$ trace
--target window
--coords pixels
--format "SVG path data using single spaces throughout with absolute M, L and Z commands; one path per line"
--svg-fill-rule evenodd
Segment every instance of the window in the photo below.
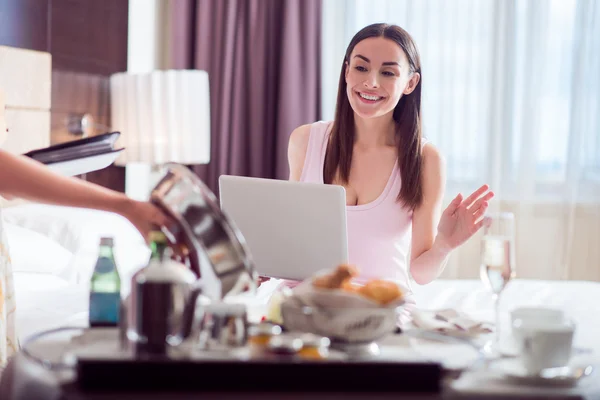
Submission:
M 363 0 L 333 0 L 324 2 L 323 47 L 323 119 L 333 119 L 339 72 L 345 49 L 353 35 L 366 25 L 376 22 L 396 23 L 406 29 L 414 38 L 420 51 L 423 75 L 423 110 L 424 134 L 439 147 L 447 160 L 449 188 L 468 188 L 487 182 L 499 187 L 505 196 L 522 199 L 523 190 L 535 200 L 563 199 L 565 189 L 586 200 L 600 201 L 600 5 L 598 1 L 576 0 L 525 1 L 467 0 L 379 0 L 375 2 Z

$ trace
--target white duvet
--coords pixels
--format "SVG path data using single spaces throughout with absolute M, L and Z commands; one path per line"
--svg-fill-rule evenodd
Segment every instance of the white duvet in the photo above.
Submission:
M 63 326 L 86 326 L 87 322 L 88 294 L 87 288 L 80 285 L 75 285 L 57 277 L 32 273 L 15 273 L 14 278 L 17 307 L 16 314 L 17 335 L 21 341 L 33 334 L 45 330 Z
M 8 208 L 3 211 L 4 219 L 15 272 L 27 272 L 45 274 L 61 278 L 71 283 L 86 284 L 90 277 L 96 262 L 101 237 L 108 236 L 114 238 L 115 248 L 115 258 L 124 282 L 128 282 L 131 275 L 147 262 L 150 252 L 143 238 L 131 223 L 119 215 L 107 212 L 86 209 L 32 204 Z
M 21 339 L 39 331 L 65 325 L 85 326 L 87 322 L 88 293 L 89 279 L 94 268 L 100 236 L 107 235 L 114 237 L 117 262 L 125 291 L 129 291 L 129 281 L 132 274 L 145 264 L 149 256 L 149 251 L 141 236 L 127 220 L 114 214 L 97 211 L 39 205 L 24 205 L 3 210 L 5 222 L 13 262 L 17 303 L 17 329 Z M 518 306 L 544 306 L 562 308 L 581 328 L 576 331 L 575 341 L 583 346 L 596 348 L 600 352 L 600 325 L 597 321 L 597 312 L 600 301 L 600 283 L 576 281 L 548 281 L 540 280 L 513 280 L 502 295 L 501 312 L 504 316 L 504 322 L 508 321 L 508 312 Z M 434 310 L 448 308 L 460 310 L 477 319 L 493 321 L 493 305 L 491 296 L 479 280 L 438 280 L 427 285 L 414 287 L 415 298 L 419 308 Z M 266 303 L 269 293 L 260 293 L 253 298 L 244 300 L 259 308 Z
M 577 327 L 574 339 L 577 346 L 592 348 L 600 353 L 600 324 L 598 320 L 598 315 L 600 300 L 600 283 L 583 281 L 554 281 L 523 279 L 516 279 L 509 283 L 501 297 L 500 304 L 501 323 L 505 333 L 509 328 L 509 312 L 515 308 L 523 306 L 533 306 L 557 308 L 563 310 L 575 322 Z M 493 322 L 494 318 L 492 297 L 479 280 L 437 280 L 427 285 L 414 287 L 416 301 L 419 308 L 434 310 L 450 308 L 462 311 L 475 319 Z
M 27 273 L 16 273 L 15 278 L 15 287 L 17 299 L 17 319 L 18 335 L 22 339 L 38 331 L 66 325 L 83 326 L 87 325 L 88 289 L 83 285 L 76 285 L 56 277 Z M 506 329 L 509 311 L 518 306 L 538 306 L 555 307 L 565 310 L 578 326 L 575 336 L 575 341 L 578 346 L 593 348 L 596 352 L 600 352 L 600 325 L 596 316 L 597 305 L 600 301 L 600 284 L 589 282 L 520 280 L 516 279 L 507 288 L 501 303 L 501 313 L 504 319 L 503 324 Z M 437 309 L 451 308 L 465 312 L 474 318 L 487 321 L 493 321 L 492 303 L 489 295 L 478 280 L 437 280 L 428 285 L 419 287 L 416 292 L 418 308 Z M 266 302 L 266 296 L 259 302 L 249 302 L 259 308 Z
M 97 259 L 100 238 L 107 235 L 114 238 L 116 260 L 122 280 L 123 289 L 128 292 L 131 275 L 148 262 L 150 252 L 142 237 L 132 224 L 123 217 L 109 212 L 35 204 L 28 204 L 3 209 L 4 224 L 12 259 L 17 305 L 16 317 L 18 334 L 21 339 L 35 332 L 67 324 L 86 325 L 87 316 L 89 281 Z

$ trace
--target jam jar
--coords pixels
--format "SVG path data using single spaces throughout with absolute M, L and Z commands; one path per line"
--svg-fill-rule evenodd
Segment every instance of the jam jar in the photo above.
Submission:
M 303 341 L 299 336 L 294 334 L 287 333 L 272 337 L 269 341 L 268 346 L 269 354 L 274 356 L 293 357 L 297 356 L 303 347 Z
M 298 354 L 301 358 L 314 360 L 325 359 L 328 357 L 329 353 L 330 343 L 330 339 L 326 337 L 321 336 L 310 333 L 306 333 L 299 336 L 303 343 L 303 345 Z
M 272 323 L 266 322 L 263 322 L 250 326 L 248 330 L 248 341 L 251 346 L 263 348 L 267 347 L 271 338 L 275 337 L 281 334 L 282 330 L 280 326 Z

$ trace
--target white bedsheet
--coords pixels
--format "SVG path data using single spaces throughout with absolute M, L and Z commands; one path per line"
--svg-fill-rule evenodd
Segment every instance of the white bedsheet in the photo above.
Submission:
M 536 306 L 557 308 L 563 310 L 578 326 L 574 337 L 575 345 L 593 349 L 600 354 L 600 323 L 598 317 L 598 313 L 600 306 L 600 283 L 583 281 L 552 281 L 521 279 L 514 279 L 506 288 L 500 299 L 501 328 L 506 332 L 510 329 L 509 324 L 509 312 L 516 307 L 525 306 Z M 463 311 L 476 319 L 493 322 L 493 302 L 490 294 L 479 280 L 437 280 L 427 285 L 414 287 L 418 307 L 432 310 L 436 309 L 451 308 Z
M 25 273 L 15 273 L 14 278 L 17 308 L 16 314 L 17 333 L 20 341 L 35 333 L 65 325 L 86 326 L 87 322 L 88 294 L 87 288 L 80 285 L 71 284 L 65 280 L 58 277 L 45 274 Z
M 50 268 L 42 263 L 37 271 L 32 264 L 35 258 L 26 252 L 36 252 L 43 256 L 47 256 L 49 266 L 52 266 L 53 274 L 72 283 L 86 284 L 90 278 L 97 259 L 100 238 L 104 236 L 113 237 L 115 244 L 115 258 L 124 281 L 127 285 L 133 273 L 146 264 L 150 255 L 150 251 L 142 237 L 137 230 L 128 220 L 114 213 L 78 208 L 53 206 L 38 204 L 26 204 L 2 210 L 5 224 L 12 229 L 6 231 L 12 248 L 14 268 L 17 272 L 25 269 L 29 272 L 48 273 Z M 65 252 L 72 255 L 66 264 Z M 60 252 L 55 247 L 59 247 L 64 250 Z
M 600 304 L 600 284 L 591 282 L 567 281 L 541 281 L 517 279 L 510 283 L 502 297 L 501 310 L 504 332 L 508 332 L 509 311 L 519 306 L 537 306 L 556 307 L 565 311 L 579 326 L 575 335 L 575 346 L 590 348 L 600 355 L 600 324 L 597 317 L 597 304 Z M 15 273 L 15 282 L 17 301 L 17 324 L 19 337 L 22 339 L 36 332 L 64 325 L 86 326 L 87 322 L 88 294 L 87 286 L 73 284 L 59 278 L 46 275 L 26 273 Z M 418 307 L 424 309 L 452 308 L 463 311 L 477 319 L 493 321 L 493 305 L 491 297 L 478 280 L 437 280 L 428 285 L 416 287 L 415 291 Z M 263 311 L 269 296 L 263 291 L 256 297 L 242 300 L 251 306 L 254 315 Z
M 39 233 L 59 243 L 68 250 L 74 253 L 84 251 L 94 251 L 98 247 L 101 236 L 110 236 L 114 238 L 116 244 L 127 246 L 133 244 L 144 244 L 144 238 L 128 220 L 117 214 L 104 211 L 72 207 L 67 207 L 33 203 L 29 203 L 3 209 L 3 216 L 5 221 Z
M 101 211 L 36 204 L 26 204 L 2 210 L 12 259 L 17 306 L 16 315 L 17 333 L 21 341 L 34 333 L 66 325 L 87 326 L 89 281 L 97 259 L 99 242 L 102 236 L 112 236 L 115 241 L 115 256 L 121 277 L 123 290 L 127 294 L 132 275 L 147 263 L 150 252 L 138 231 L 125 219 L 115 214 Z
M 128 293 L 132 274 L 145 264 L 149 256 L 149 250 L 136 230 L 128 221 L 114 214 L 99 211 L 31 204 L 3 210 L 5 219 L 10 223 L 37 233 L 36 240 L 40 242 L 39 233 L 54 241 L 72 253 L 67 274 L 62 268 L 43 268 L 38 272 L 30 265 L 25 266 L 15 265 L 15 281 L 17 301 L 17 322 L 20 338 L 38 331 L 68 324 L 87 324 L 88 291 L 90 278 L 97 255 L 97 246 L 100 236 L 112 235 L 116 242 L 116 259 L 121 274 L 124 293 Z M 575 343 L 600 350 L 600 325 L 596 316 L 600 302 L 600 283 L 577 281 L 553 281 L 516 279 L 508 285 L 501 299 L 501 312 L 504 324 L 508 323 L 508 312 L 518 306 L 540 306 L 562 308 L 578 325 L 586 327 L 576 331 Z M 465 312 L 475 319 L 493 321 L 493 299 L 479 280 L 438 280 L 426 285 L 413 287 L 418 308 L 435 309 L 451 308 Z M 255 297 L 244 296 L 240 300 L 250 304 L 255 313 L 264 308 L 269 297 L 268 290 L 263 290 Z M 13 247 L 16 252 L 36 251 L 22 244 Z M 22 254 L 13 254 L 13 260 L 32 260 Z M 19 233 L 19 240 L 24 240 L 22 229 Z M 63 271 L 59 274 L 48 271 Z M 64 258 L 56 262 L 65 263 Z

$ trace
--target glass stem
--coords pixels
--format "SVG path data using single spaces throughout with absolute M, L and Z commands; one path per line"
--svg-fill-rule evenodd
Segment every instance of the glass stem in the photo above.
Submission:
M 499 351 L 500 337 L 500 324 L 499 301 L 500 295 L 501 294 L 497 293 L 493 296 L 494 303 L 495 323 L 495 328 L 494 341 L 493 345 L 497 351 Z

